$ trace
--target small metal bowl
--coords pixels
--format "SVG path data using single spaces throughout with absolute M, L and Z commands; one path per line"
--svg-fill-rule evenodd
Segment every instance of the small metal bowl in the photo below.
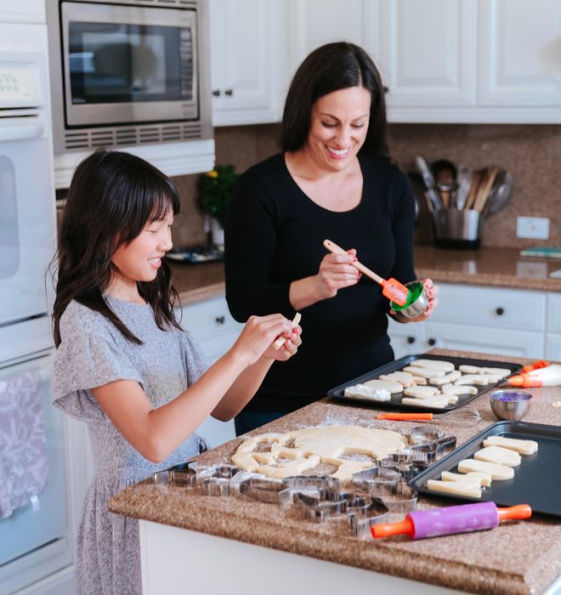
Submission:
M 529 392 L 506 389 L 494 391 L 490 394 L 490 402 L 491 408 L 496 417 L 503 420 L 512 420 L 519 421 L 529 412 L 532 396 Z
M 402 314 L 405 318 L 416 318 L 424 313 L 428 305 L 428 300 L 422 282 L 418 281 L 413 281 L 404 285 L 409 291 L 409 296 L 407 302 L 402 306 L 391 301 L 391 309 Z

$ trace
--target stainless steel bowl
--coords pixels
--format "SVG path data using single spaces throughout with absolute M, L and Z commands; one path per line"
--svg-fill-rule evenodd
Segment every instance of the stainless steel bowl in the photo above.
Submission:
M 409 304 L 404 306 L 400 306 L 394 302 L 391 302 L 391 308 L 395 311 L 400 313 L 407 318 L 415 318 L 424 313 L 428 305 L 428 299 L 425 292 L 423 284 L 419 281 L 413 281 L 405 284 L 405 286 L 413 296 L 417 295 L 414 300 Z
M 505 389 L 491 392 L 490 397 L 490 402 L 491 408 L 496 417 L 503 420 L 513 420 L 517 421 L 522 419 L 529 411 L 532 397 L 530 393 L 523 391 Z

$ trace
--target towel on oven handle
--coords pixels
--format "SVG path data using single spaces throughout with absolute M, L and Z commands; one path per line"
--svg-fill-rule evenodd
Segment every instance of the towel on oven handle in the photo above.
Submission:
M 18 508 L 31 504 L 38 507 L 38 497 L 46 486 L 48 474 L 48 465 L 45 442 L 45 427 L 41 376 L 39 372 L 25 372 L 0 380 L 0 518 L 8 517 Z

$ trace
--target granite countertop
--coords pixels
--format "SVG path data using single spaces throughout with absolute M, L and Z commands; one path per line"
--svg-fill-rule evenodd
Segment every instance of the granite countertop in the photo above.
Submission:
M 525 521 L 502 524 L 494 530 L 415 541 L 402 536 L 380 541 L 362 540 L 353 537 L 346 525 L 335 522 L 315 523 L 303 519 L 290 511 L 285 512 L 276 505 L 260 503 L 237 497 L 211 497 L 180 487 L 161 488 L 147 481 L 130 487 L 113 498 L 109 508 L 116 513 L 334 562 L 465 591 L 500 594 L 540 593 L 561 574 L 561 523 L 559 519 L 538 516 Z M 324 400 L 305 407 L 260 429 L 259 433 L 271 431 L 283 432 L 298 428 L 332 422 L 350 425 L 374 419 L 377 411 L 370 408 L 341 405 L 334 401 Z M 561 408 L 552 405 L 561 398 L 561 388 L 530 389 L 534 396 L 532 407 L 524 421 L 561 425 Z M 444 430 L 457 436 L 458 446 L 496 420 L 488 404 L 488 395 L 482 395 L 470 403 L 479 409 L 483 419 L 475 427 L 466 428 L 439 423 Z M 198 460 L 201 465 L 228 462 L 242 440 L 236 439 L 201 455 Z M 523 361 L 517 358 L 441 350 L 432 350 L 438 355 L 478 357 L 496 361 Z M 450 500 L 420 497 L 419 509 L 450 505 Z M 375 427 L 406 431 L 407 422 L 392 422 L 375 420 Z
M 503 248 L 481 248 L 477 250 L 446 250 L 418 244 L 415 248 L 415 269 L 419 278 L 430 278 L 438 282 L 513 288 L 557 292 L 561 292 L 561 279 L 550 278 L 550 273 L 561 268 L 561 261 L 553 259 L 533 259 L 520 257 L 519 249 Z M 180 295 L 182 305 L 221 295 L 225 293 L 223 262 L 200 264 L 185 264 L 171 263 L 174 284 Z

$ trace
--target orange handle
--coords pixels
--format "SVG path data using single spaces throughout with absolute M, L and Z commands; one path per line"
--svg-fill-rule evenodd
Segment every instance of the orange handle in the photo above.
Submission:
M 522 372 L 525 373 L 532 371 L 530 370 L 540 369 L 546 367 L 550 365 L 548 361 L 542 360 L 538 360 L 529 365 L 525 366 L 522 368 Z
M 407 421 L 416 421 L 433 420 L 433 413 L 381 413 L 376 416 L 376 419 L 384 420 Z
M 413 539 L 415 531 L 413 523 L 410 517 L 408 515 L 402 522 L 394 523 L 387 523 L 375 524 L 371 526 L 371 533 L 374 538 L 383 538 L 395 535 L 407 534 Z
M 532 514 L 532 510 L 530 506 L 526 504 L 517 505 L 505 508 L 497 508 L 498 515 L 499 517 L 499 521 L 517 519 L 523 519 L 530 518 Z
M 526 373 L 523 374 L 512 376 L 506 380 L 509 386 L 514 386 L 523 388 L 542 387 L 543 385 L 542 381 L 538 379 L 534 379 Z

